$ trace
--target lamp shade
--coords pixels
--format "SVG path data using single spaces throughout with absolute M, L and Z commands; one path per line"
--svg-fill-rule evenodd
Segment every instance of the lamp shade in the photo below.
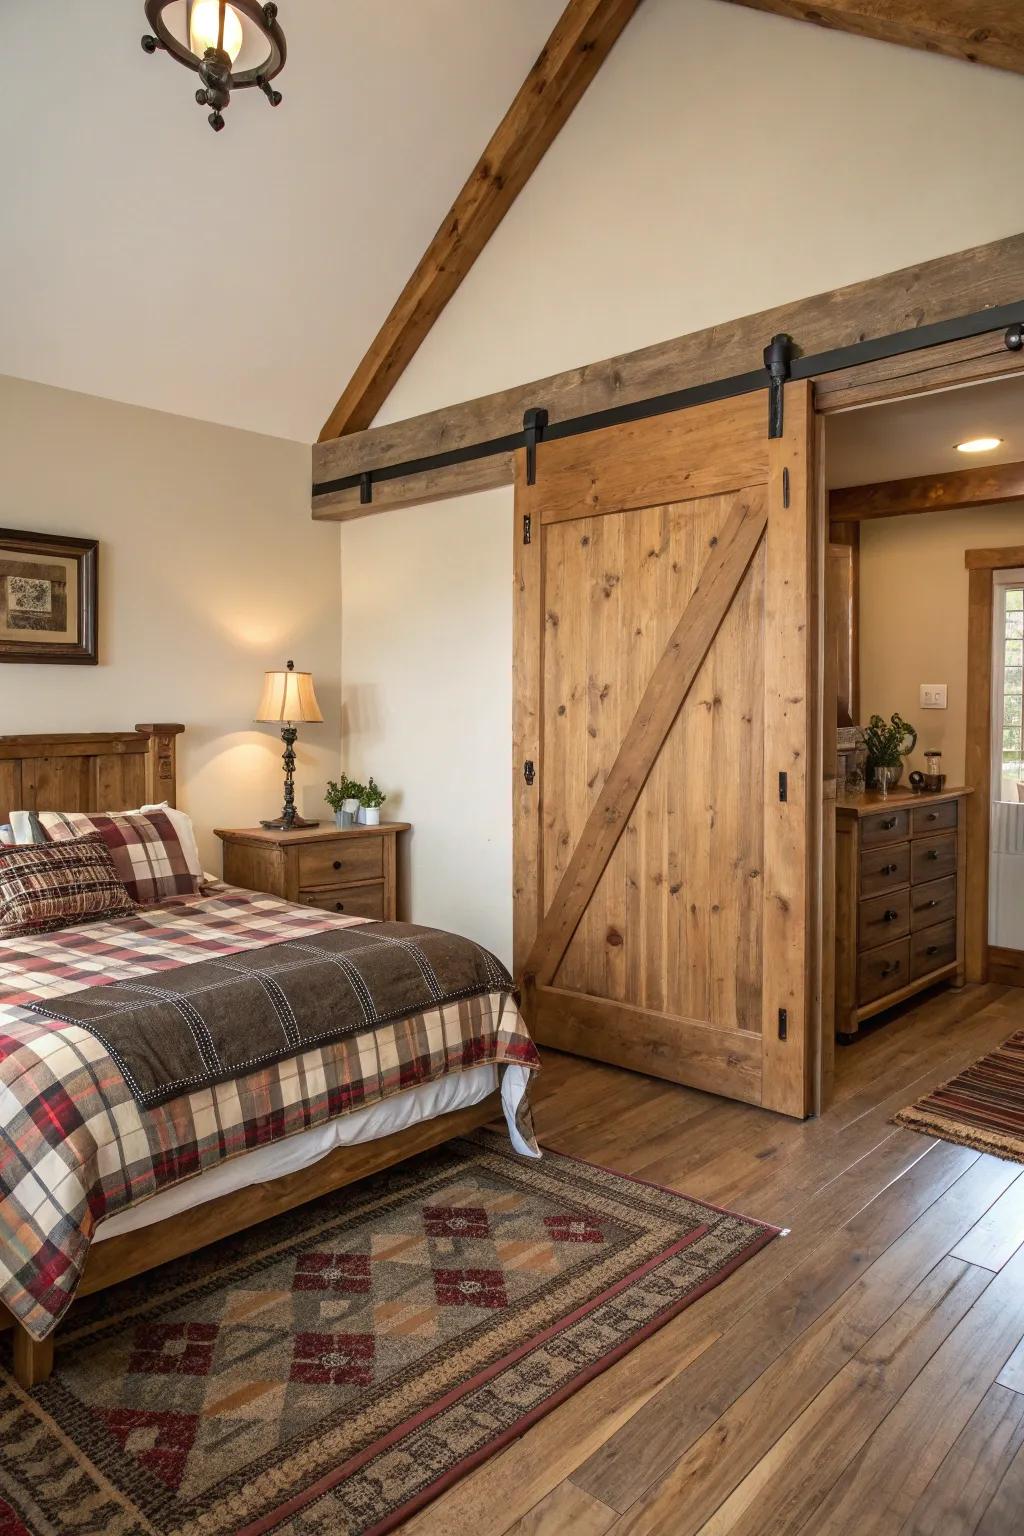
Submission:
M 316 698 L 311 672 L 295 671 L 293 663 L 289 661 L 287 670 L 266 671 L 256 717 L 258 722 L 292 723 L 317 723 L 324 721 Z

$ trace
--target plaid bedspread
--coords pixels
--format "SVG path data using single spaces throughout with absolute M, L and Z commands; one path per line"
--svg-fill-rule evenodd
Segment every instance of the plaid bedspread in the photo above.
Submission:
M 465 999 L 303 1053 L 215 1087 L 200 1089 L 152 1109 L 142 1109 L 102 1044 L 83 1027 L 42 1018 L 26 1005 L 117 980 L 128 980 L 208 958 L 251 950 L 360 921 L 292 905 L 259 894 L 219 885 L 199 897 L 179 898 L 130 917 L 0 943 L 0 1300 L 36 1339 L 46 1337 L 72 1301 L 97 1223 L 229 1158 L 311 1128 L 439 1077 L 487 1063 L 539 1066 L 535 1048 L 512 1001 L 498 992 Z

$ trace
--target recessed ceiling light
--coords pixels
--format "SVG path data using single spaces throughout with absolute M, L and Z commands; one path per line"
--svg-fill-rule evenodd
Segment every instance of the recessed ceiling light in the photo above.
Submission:
M 958 452 L 966 453 L 982 453 L 992 451 L 1000 446 L 1004 442 L 1001 438 L 993 436 L 984 436 L 959 442 L 955 445 Z

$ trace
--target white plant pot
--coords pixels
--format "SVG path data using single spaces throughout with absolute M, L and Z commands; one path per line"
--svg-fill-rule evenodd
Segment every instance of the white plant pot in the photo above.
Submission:
M 360 818 L 364 825 L 371 826 L 377 826 L 380 822 L 380 807 L 362 807 L 360 813 Z

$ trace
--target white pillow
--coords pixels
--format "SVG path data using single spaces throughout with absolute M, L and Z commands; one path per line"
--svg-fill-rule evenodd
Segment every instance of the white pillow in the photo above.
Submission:
M 189 873 L 201 884 L 207 879 L 203 872 L 191 818 L 186 814 L 165 802 L 143 805 L 135 811 L 122 811 L 117 814 L 133 814 L 155 811 L 163 811 L 171 822 L 180 843 Z M 33 840 L 30 813 L 26 811 L 11 811 L 10 822 L 16 844 L 30 844 Z

